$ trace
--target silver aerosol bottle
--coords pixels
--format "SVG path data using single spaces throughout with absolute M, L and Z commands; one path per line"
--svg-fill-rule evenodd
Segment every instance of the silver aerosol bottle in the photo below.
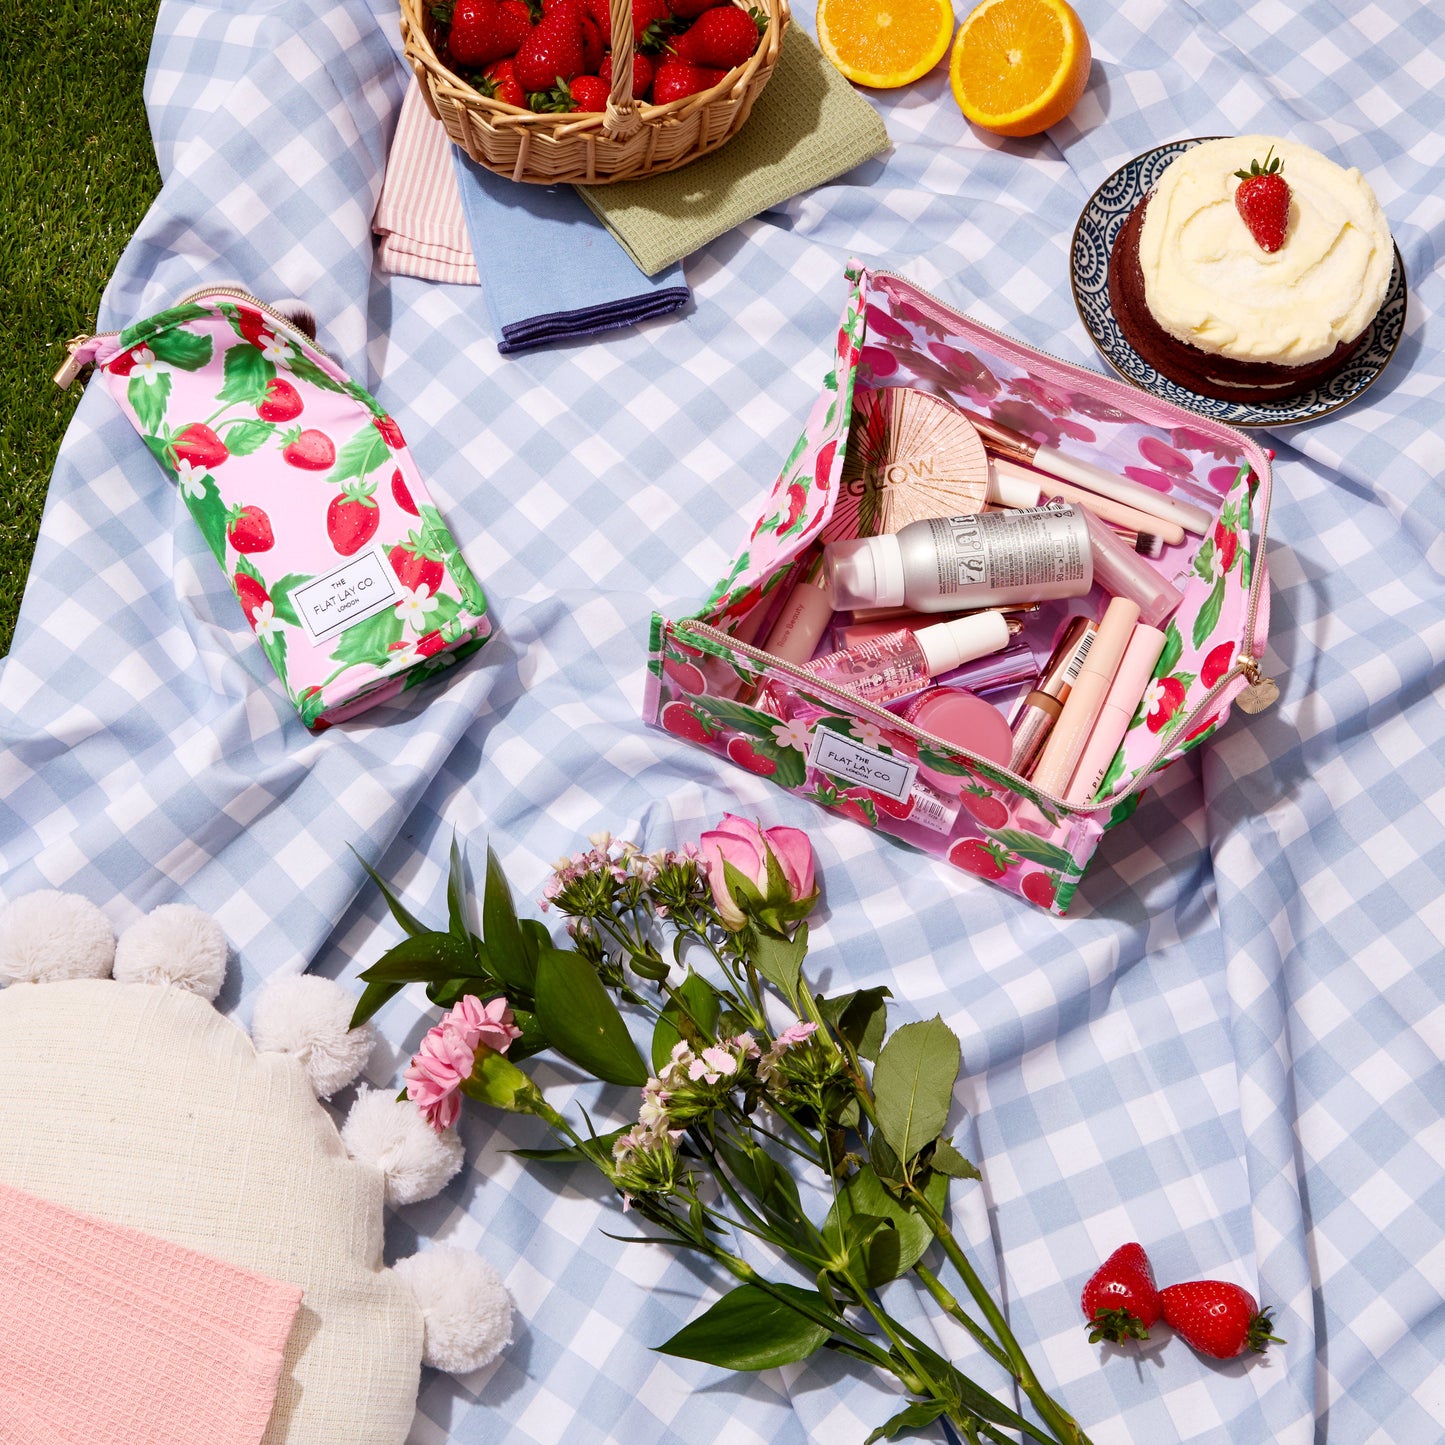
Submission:
M 832 543 L 825 550 L 825 571 L 836 610 L 904 606 L 923 612 L 957 611 L 1078 596 L 1089 592 L 1094 578 L 1090 536 L 1081 510 L 1072 506 L 1054 506 L 918 520 L 895 533 Z

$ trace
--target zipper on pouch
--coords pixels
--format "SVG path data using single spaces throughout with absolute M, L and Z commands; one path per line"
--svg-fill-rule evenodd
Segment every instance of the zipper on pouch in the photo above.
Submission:
M 676 623 L 676 630 L 730 650 L 758 663 L 760 669 L 791 677 L 812 690 L 844 701 L 847 710 L 860 712 L 940 753 L 961 757 L 1016 782 L 1019 790 L 1041 799 L 1060 812 L 1081 817 L 1112 809 L 1144 786 L 1178 737 L 1185 736 L 1195 720 L 1204 715 L 1236 678 L 1243 676 L 1248 682 L 1235 701 L 1248 714 L 1258 714 L 1277 700 L 1279 690 L 1273 679 L 1263 675 L 1254 655 L 1258 610 L 1267 569 L 1257 563 L 1253 570 L 1240 657 L 1173 729 L 1148 761 L 1136 771 L 1128 785 L 1098 803 L 1076 804 L 1039 790 L 1017 773 L 923 731 L 889 711 L 807 673 L 804 669 L 733 638 L 722 630 L 697 620 Z M 878 270 L 868 274 L 893 279 L 933 304 L 948 319 L 975 327 L 1010 347 L 1018 348 L 1074 372 L 1083 368 L 958 313 L 942 299 L 894 271 Z M 1129 408 L 1138 408 L 1141 391 L 1101 374 L 1085 372 L 1088 381 Z M 1266 506 L 1259 518 L 1257 548 L 1251 553 L 1261 560 L 1266 548 L 1270 508 Z M 1204 419 L 1161 402 L 1161 406 L 1177 414 L 1181 423 L 1196 425 Z M 1213 423 L 1247 449 L 1251 442 L 1238 430 L 1217 422 Z
M 241 288 L 224 284 L 196 287 L 163 309 L 170 310 L 188 304 L 202 296 L 218 296 L 244 301 L 276 322 L 294 339 L 332 359 L 327 351 L 283 313 Z M 54 376 L 54 382 L 61 390 L 66 390 L 90 361 L 81 357 L 80 352 L 92 342 L 118 337 L 122 332 L 112 330 L 88 334 L 80 334 L 66 341 L 67 357 Z

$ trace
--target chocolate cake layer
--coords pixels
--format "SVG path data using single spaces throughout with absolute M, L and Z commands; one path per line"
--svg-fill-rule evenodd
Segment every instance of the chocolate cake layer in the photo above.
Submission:
M 1237 360 L 1203 351 L 1167 333 L 1149 312 L 1139 254 L 1140 231 L 1148 199 L 1147 195 L 1134 209 L 1117 236 L 1111 252 L 1108 280 L 1110 304 L 1124 337 L 1145 360 L 1164 376 L 1195 392 L 1218 399 L 1250 403 L 1276 401 L 1301 393 L 1338 370 L 1369 334 L 1369 328 L 1350 343 L 1340 343 L 1330 355 L 1308 365 L 1290 366 Z

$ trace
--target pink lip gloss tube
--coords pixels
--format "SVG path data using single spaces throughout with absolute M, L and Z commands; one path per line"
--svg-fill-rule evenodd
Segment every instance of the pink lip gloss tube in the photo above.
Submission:
M 1182 594 L 1156 571 L 1131 547 L 1122 542 L 1112 530 L 1086 509 L 1081 509 L 1092 546 L 1095 582 L 1114 596 L 1129 599 L 1138 605 L 1140 618 L 1147 626 L 1157 626 L 1173 613 L 1182 600 Z
M 922 690 L 936 674 L 952 670 L 963 663 L 1002 650 L 1008 643 L 1010 634 L 1007 620 L 998 612 L 984 612 L 912 631 L 902 629 L 805 663 L 801 670 L 866 700 L 880 705 Z
M 1135 628 L 1099 715 L 1064 797 L 1067 802 L 1081 803 L 1092 801 L 1129 727 L 1165 645 L 1165 634 L 1156 627 L 1141 625 Z

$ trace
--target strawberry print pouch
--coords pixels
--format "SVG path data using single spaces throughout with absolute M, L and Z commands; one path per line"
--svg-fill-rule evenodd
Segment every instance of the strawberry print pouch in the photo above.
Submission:
M 237 597 L 244 617 L 305 724 L 317 731 L 437 676 L 447 665 L 479 648 L 491 633 L 486 598 L 431 499 L 395 420 L 315 342 L 307 315 L 289 315 L 236 288 L 211 286 L 122 331 L 74 340 L 57 381 L 62 387 L 92 363 L 183 499 Z
M 1268 456 L 1246 435 L 1095 372 L 1060 361 L 984 327 L 893 273 L 856 270 L 822 393 L 736 558 L 700 609 L 684 619 L 653 618 L 645 714 L 647 721 L 873 830 L 886 833 L 1062 915 L 1104 831 L 1127 820 L 1152 778 L 1223 725 L 1234 703 L 1253 713 L 1273 700 L 1274 684 L 1259 674 L 1269 619 L 1264 540 L 1271 480 Z M 820 541 L 855 535 L 858 505 L 843 485 L 843 466 L 855 393 L 906 385 L 948 398 L 1030 437 L 1205 508 L 1216 520 L 1206 536 L 1188 535 L 1152 563 L 1183 595 L 1165 626 L 1165 650 L 1095 802 L 1082 806 L 1042 793 L 1021 777 L 806 673 L 758 645 L 795 581 L 806 571 Z M 1099 617 L 1109 597 L 1098 587 L 1088 596 L 1045 605 L 1024 620 L 1024 637 L 1041 659 L 1068 613 Z

